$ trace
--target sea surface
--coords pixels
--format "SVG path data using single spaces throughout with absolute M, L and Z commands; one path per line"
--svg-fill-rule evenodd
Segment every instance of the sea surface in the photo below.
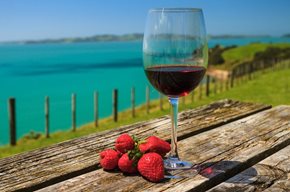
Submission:
M 0 44 L 0 145 L 9 143 L 8 108 L 7 102 L 10 97 L 14 97 L 16 100 L 17 139 L 31 131 L 43 133 L 45 125 L 44 120 L 44 100 L 47 95 L 50 99 L 50 131 L 65 130 L 70 129 L 71 125 L 71 94 L 75 92 L 77 100 L 77 125 L 79 126 L 93 121 L 93 97 L 94 91 L 98 91 L 99 95 L 99 118 L 111 116 L 112 112 L 112 92 L 114 88 L 118 89 L 119 95 L 119 111 L 126 109 L 130 107 L 130 92 L 132 87 L 135 87 L 136 93 L 136 104 L 139 105 L 145 102 L 145 88 L 149 84 L 145 76 L 142 66 L 142 42 L 138 41 L 131 42 L 108 42 L 53 44 Z M 219 44 L 224 46 L 237 45 L 243 45 L 255 42 L 290 42 L 290 38 L 283 38 L 266 37 L 262 38 L 213 39 L 209 41 L 209 47 Z M 157 98 L 159 94 L 151 87 L 150 95 L 152 99 Z

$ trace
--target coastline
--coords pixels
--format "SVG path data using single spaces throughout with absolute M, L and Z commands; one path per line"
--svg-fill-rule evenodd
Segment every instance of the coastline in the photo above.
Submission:
M 180 99 L 180 103 L 179 112 L 188 109 L 194 108 L 198 106 L 207 105 L 211 102 L 227 98 L 248 102 L 266 103 L 275 106 L 283 104 L 290 105 L 289 97 L 290 97 L 289 81 L 286 81 L 290 74 L 290 69 L 277 68 L 274 72 L 270 71 L 255 74 L 255 78 L 249 81 L 247 81 L 227 91 L 218 92 L 218 94 L 211 93 L 209 97 L 202 96 L 204 97 L 200 100 L 198 91 L 201 90 L 196 88 L 194 102 L 190 94 L 186 99 L 187 100 Z M 112 117 L 107 118 L 100 120 L 99 126 L 95 127 L 93 122 L 88 123 L 79 127 L 74 133 L 70 130 L 66 130 L 53 133 L 49 139 L 45 138 L 43 134 L 37 139 L 29 136 L 18 141 L 17 145 L 15 147 L 7 146 L 0 146 L 0 158 L 30 150 L 50 145 L 82 136 L 97 132 L 124 126 L 151 119 L 160 117 L 165 115 L 169 116 L 169 106 L 165 97 L 164 100 L 163 110 L 160 110 L 160 105 L 159 100 L 152 101 L 151 104 L 150 113 L 146 115 L 146 105 L 139 106 L 136 109 L 136 117 L 131 119 L 131 110 L 126 110 L 120 113 L 120 117 L 117 123 L 113 121 Z M 262 88 L 267 83 L 267 89 Z M 290 61 L 288 61 L 288 67 L 290 67 Z M 256 94 L 258 89 L 259 95 Z M 278 86 L 276 86 L 279 81 Z
M 53 39 L 47 38 L 48 39 L 30 40 L 10 41 L 0 42 L 0 44 L 37 44 L 58 43 L 79 43 L 100 42 L 113 42 L 138 41 L 142 41 L 143 39 L 143 33 L 133 33 L 131 34 L 124 34 L 120 35 L 112 34 L 102 34 L 84 37 L 69 37 Z M 210 40 L 219 39 L 238 39 L 267 38 L 290 38 L 290 35 L 288 34 L 280 36 L 260 35 L 235 35 L 223 34 L 221 35 L 208 35 L 208 39 Z
M 100 95 L 100 118 L 107 117 L 112 114 L 112 90 L 116 88 L 120 91 L 119 96 L 120 110 L 125 110 L 130 108 L 130 96 L 131 88 L 135 86 L 136 92 L 136 106 L 146 102 L 145 94 L 145 90 L 148 83 L 142 68 L 142 42 L 133 42 L 114 42 L 77 44 L 54 44 L 24 45 L 22 46 L 12 45 L 7 48 L 1 45 L 0 50 L 0 79 L 2 83 L 0 89 L 5 90 L 0 96 L 0 106 L 3 110 L 0 111 L 0 129 L 3 133 L 0 137 L 1 144 L 8 143 L 7 99 L 11 97 L 15 97 L 17 102 L 17 139 L 31 131 L 40 132 L 44 132 L 44 98 L 49 95 L 51 102 L 51 131 L 68 130 L 71 126 L 71 93 L 77 93 L 77 125 L 79 126 L 92 121 L 93 117 L 93 95 L 94 91 L 98 91 Z M 244 44 L 257 39 L 232 39 L 222 40 L 209 41 L 211 46 L 222 41 L 224 45 L 231 44 Z M 158 93 L 153 89 L 150 93 L 151 99 L 158 99 Z M 264 41 L 273 41 L 273 39 L 264 39 Z

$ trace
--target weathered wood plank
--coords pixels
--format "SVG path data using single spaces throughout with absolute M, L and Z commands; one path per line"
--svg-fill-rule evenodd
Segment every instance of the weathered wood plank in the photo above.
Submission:
M 99 158 L 98 153 L 105 148 L 112 147 L 116 137 L 125 132 L 136 135 L 138 137 L 145 137 L 153 134 L 166 139 L 170 139 L 170 120 L 168 115 L 148 122 L 143 122 L 113 130 L 94 134 L 41 149 L 18 155 L 8 158 L 0 160 L 0 191 L 25 190 L 31 190 L 38 189 L 81 174 L 98 169 Z M 213 104 L 184 112 L 179 115 L 180 122 L 178 136 L 180 140 L 214 128 L 226 123 L 257 112 L 269 108 L 269 106 L 249 103 L 244 103 L 228 100 L 213 103 Z
M 242 171 L 250 167 L 258 162 L 290 144 L 290 107 L 281 106 L 239 120 L 219 127 L 218 129 L 214 129 L 179 141 L 180 154 L 181 158 L 200 164 L 201 170 L 200 174 L 191 178 L 172 179 L 156 184 L 148 182 L 139 176 L 124 176 L 120 173 L 112 173 L 106 172 L 100 169 L 59 183 L 40 190 L 41 191 L 79 191 L 83 190 L 94 191 L 189 191 L 205 191 L 215 186 Z M 186 174 L 188 173 L 182 170 L 182 173 Z
M 263 191 L 264 192 L 289 192 L 290 190 L 290 179 L 289 174 L 288 172 L 288 177 L 286 179 L 282 180 L 280 180 L 276 182 L 271 186 Z
M 274 192 L 283 191 L 290 191 L 290 145 L 285 148 L 281 150 L 267 158 L 255 165 L 249 168 L 237 175 L 220 184 L 208 191 L 209 192 L 220 192 L 243 191 L 251 192 L 258 191 L 276 191 Z

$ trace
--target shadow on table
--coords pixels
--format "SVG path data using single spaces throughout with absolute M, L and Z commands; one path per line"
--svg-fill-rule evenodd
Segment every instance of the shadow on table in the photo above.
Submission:
M 238 161 L 221 161 L 217 162 L 211 162 L 202 164 L 198 166 L 199 174 L 207 178 L 220 177 L 225 177 L 227 178 L 225 182 L 230 183 L 250 183 L 252 182 L 252 178 L 257 177 L 258 173 L 255 168 L 251 167 L 243 171 L 243 175 L 241 178 L 237 179 L 232 179 L 230 178 L 235 176 L 234 175 L 238 174 L 244 170 L 243 168 L 242 170 L 242 163 Z

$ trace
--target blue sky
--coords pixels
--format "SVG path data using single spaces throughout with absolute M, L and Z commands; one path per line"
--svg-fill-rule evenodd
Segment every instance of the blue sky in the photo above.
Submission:
M 148 9 L 155 7 L 197 7 L 203 9 L 206 21 L 207 32 L 214 35 L 223 34 L 270 35 L 279 36 L 290 32 L 290 0 L 0 0 L 0 41 L 4 41 L 33 39 L 88 36 L 98 34 L 121 34 L 138 32 L 143 33 L 146 16 Z

